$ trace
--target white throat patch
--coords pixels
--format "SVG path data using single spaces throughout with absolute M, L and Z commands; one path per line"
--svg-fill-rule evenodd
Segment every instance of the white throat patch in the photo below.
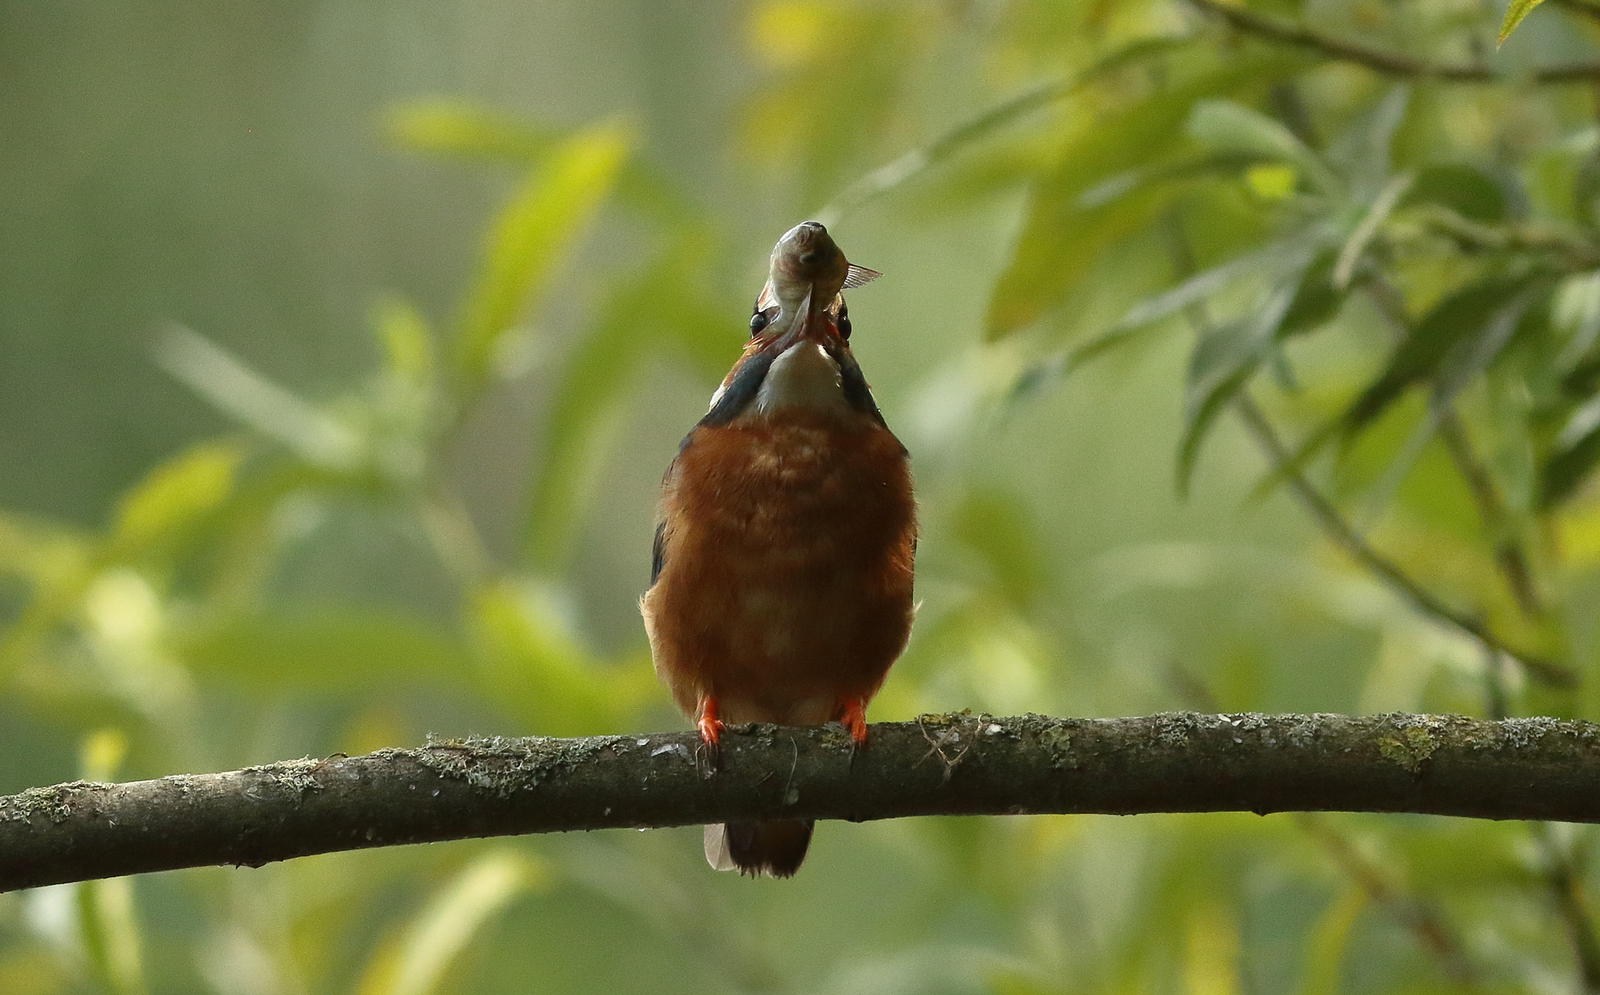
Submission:
M 839 366 L 818 343 L 803 340 L 791 346 L 773 361 L 755 398 L 754 407 L 758 412 L 767 413 L 780 408 L 795 406 L 826 410 L 848 410 L 843 390 Z

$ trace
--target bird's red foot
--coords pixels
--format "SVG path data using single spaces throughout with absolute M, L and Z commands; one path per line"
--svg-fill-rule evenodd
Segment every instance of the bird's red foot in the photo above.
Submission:
M 720 767 L 720 739 L 724 725 L 718 716 L 716 702 L 714 698 L 708 696 L 701 701 L 697 726 L 702 743 L 706 761 L 702 776 L 708 777 Z M 700 763 L 697 757 L 697 768 Z
M 724 725 L 718 716 L 716 701 L 711 697 L 705 697 L 701 702 L 697 725 L 700 736 L 705 745 L 714 750 L 720 745 L 720 738 Z
M 865 747 L 867 738 L 867 729 L 864 703 L 859 699 L 851 699 L 844 704 L 844 709 L 841 721 L 852 741 L 853 747 L 858 749 Z

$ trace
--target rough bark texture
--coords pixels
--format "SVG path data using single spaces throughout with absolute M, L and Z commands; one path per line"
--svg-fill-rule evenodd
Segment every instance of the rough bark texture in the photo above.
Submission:
M 1487 722 L 1455 716 L 1229 715 L 1169 713 L 1137 718 L 1095 719 L 945 715 L 871 726 L 869 748 L 854 754 L 839 728 L 731 727 L 715 774 L 693 734 L 437 741 L 419 749 L 386 749 L 361 757 L 287 761 L 238 771 L 117 784 L 72 782 L 0 798 L 0 890 L 201 865 L 250 865 L 331 851 L 497 835 L 626 827 L 659 827 L 776 817 L 864 820 L 920 815 L 1335 810 L 1588 822 L 1600 821 L 1600 724 L 1540 718 Z

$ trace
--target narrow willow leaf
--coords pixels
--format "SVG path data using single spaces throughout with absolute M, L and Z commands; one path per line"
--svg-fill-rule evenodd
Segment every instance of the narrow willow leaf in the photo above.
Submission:
M 504 912 L 518 895 L 542 886 L 548 874 L 541 864 L 511 849 L 496 849 L 474 861 L 437 891 L 402 931 L 383 944 L 370 962 L 356 990 L 359 995 L 432 995 L 453 963 L 487 923 Z
M 143 480 L 119 499 L 113 529 L 112 548 L 117 556 L 134 555 L 164 538 L 179 532 L 196 520 L 219 507 L 233 491 L 236 470 L 244 456 L 244 448 L 238 444 L 212 442 L 195 446 L 151 471 Z
M 1508 7 L 1497 36 L 1497 47 L 1503 43 L 1521 22 L 1543 0 L 1511 0 Z
M 384 128 L 390 139 L 403 147 L 418 151 L 459 156 L 499 158 L 530 162 L 548 153 L 560 140 L 555 130 L 535 126 L 523 120 L 474 105 L 450 100 L 430 99 L 398 104 L 388 109 L 384 116 Z
M 1282 284 L 1269 292 L 1254 313 L 1244 319 L 1208 330 L 1202 335 L 1191 355 L 1185 389 L 1185 424 L 1177 462 L 1177 486 L 1180 494 L 1186 495 L 1199 449 L 1217 414 L 1249 379 L 1270 347 L 1294 297 L 1295 284 Z
M 371 322 L 384 352 L 386 372 L 399 381 L 424 385 L 432 381 L 435 365 L 435 346 L 427 321 L 410 302 L 398 297 L 386 297 L 374 307 Z
M 1325 157 L 1357 190 L 1376 191 L 1386 183 L 1392 172 L 1392 148 L 1394 136 L 1404 120 L 1410 101 L 1410 87 L 1401 83 L 1393 87 L 1375 104 L 1355 116 L 1349 125 L 1329 144 Z
M 1214 148 L 1261 159 L 1292 164 L 1318 191 L 1326 193 L 1338 189 L 1340 182 L 1321 157 L 1275 119 L 1234 102 L 1225 100 L 1204 100 L 1195 105 L 1186 125 L 1187 132 L 1196 139 Z
M 174 324 L 167 326 L 157 338 L 156 359 L 171 374 L 219 410 L 285 446 L 312 465 L 337 472 L 349 472 L 359 464 L 363 440 L 348 424 L 263 376 L 229 352 L 188 328 Z
M 1390 180 L 1374 199 L 1343 245 L 1331 275 L 1332 285 L 1342 291 L 1348 288 L 1363 254 L 1382 224 L 1386 221 L 1415 178 L 1410 173 L 1398 175 Z
M 469 294 L 455 337 L 455 359 L 460 382 L 469 391 L 479 388 L 492 373 L 507 334 L 527 307 L 534 303 L 557 266 L 587 228 L 605 197 L 610 193 L 633 142 L 629 129 L 616 122 L 604 122 L 574 135 L 557 145 L 542 164 L 533 168 L 491 228 L 480 275 Z
M 1257 273 L 1277 259 L 1282 259 L 1284 249 L 1274 243 L 1262 250 L 1240 256 L 1190 277 L 1178 285 L 1135 304 L 1117 322 L 1112 330 L 1125 330 L 1139 327 L 1175 314 L 1192 304 L 1204 300 L 1241 276 Z

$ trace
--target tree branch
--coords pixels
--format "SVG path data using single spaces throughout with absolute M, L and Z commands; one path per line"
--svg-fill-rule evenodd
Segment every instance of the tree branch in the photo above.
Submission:
M 872 726 L 870 748 L 854 753 L 838 728 L 730 727 L 717 773 L 711 773 L 693 733 L 583 738 L 472 739 L 321 761 L 303 759 L 219 774 L 182 775 L 122 784 L 72 782 L 0 798 L 0 891 L 86 879 L 213 864 L 251 865 L 331 851 L 522 833 L 687 825 L 750 818 L 878 819 L 922 815 L 1334 810 L 1600 822 L 1600 725 L 1543 718 L 1490 722 L 1457 717 L 1165 713 L 1141 718 L 1075 719 L 949 715 Z
M 1235 30 L 1277 43 L 1310 49 L 1335 60 L 1359 64 L 1391 77 L 1440 80 L 1464 83 L 1490 83 L 1506 81 L 1509 77 L 1484 64 L 1434 64 L 1397 52 L 1388 51 L 1327 35 L 1306 26 L 1261 15 L 1243 7 L 1211 0 L 1188 0 L 1193 6 L 1224 21 Z M 1581 63 L 1572 65 L 1547 67 L 1535 70 L 1530 75 L 1533 81 L 1545 84 L 1588 82 L 1600 79 L 1600 65 Z
M 1276 472 L 1285 473 L 1287 482 L 1330 539 L 1419 611 L 1474 637 L 1489 651 L 1503 653 L 1519 662 L 1530 674 L 1554 687 L 1574 687 L 1577 683 L 1576 675 L 1563 665 L 1509 645 L 1484 623 L 1447 605 L 1408 574 L 1401 567 L 1378 552 L 1350 525 L 1326 497 L 1298 470 L 1289 469 L 1293 460 L 1264 414 L 1244 389 L 1235 398 L 1235 408 Z

